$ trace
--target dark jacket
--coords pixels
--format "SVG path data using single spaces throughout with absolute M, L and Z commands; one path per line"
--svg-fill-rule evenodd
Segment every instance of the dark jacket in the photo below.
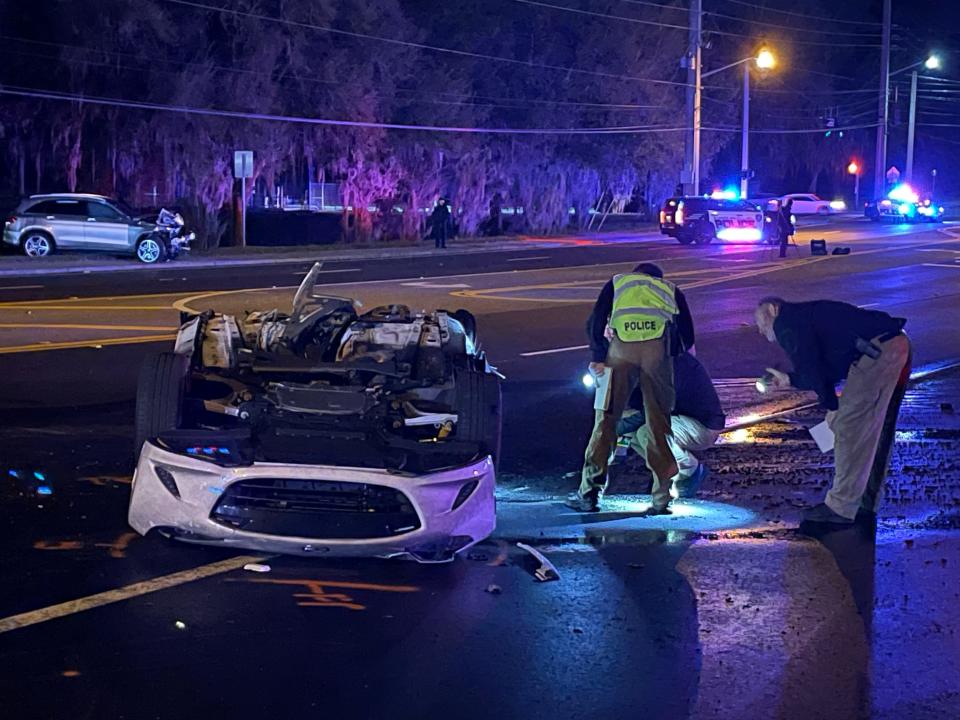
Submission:
M 863 309 L 843 302 L 821 300 L 808 302 L 783 304 L 773 326 L 778 343 L 791 359 L 795 370 L 790 373 L 791 384 L 796 388 L 815 391 L 821 404 L 829 410 L 836 410 L 838 406 L 835 385 L 847 378 L 850 366 L 862 356 L 856 347 L 858 338 L 868 341 L 885 334 L 897 334 L 903 327 L 907 320 L 893 317 L 883 312 Z
M 609 348 L 609 341 L 603 335 L 612 311 L 614 295 L 613 282 L 611 278 L 602 289 L 587 323 L 587 332 L 590 344 L 593 362 L 604 362 Z M 694 327 L 691 315 L 685 297 L 678 287 L 675 296 L 679 312 L 676 329 L 683 350 L 687 350 L 693 347 L 695 340 Z
M 674 358 L 674 381 L 676 397 L 673 415 L 681 415 L 695 419 L 708 428 L 719 431 L 724 429 L 726 419 L 720 401 L 709 374 L 697 358 L 685 352 Z M 618 426 L 618 434 L 624 435 L 635 431 L 645 423 L 642 392 L 638 386 L 631 395 L 627 406 L 638 412 L 624 418 Z
M 445 204 L 436 206 L 431 214 L 429 221 L 431 228 L 430 238 L 444 241 L 452 236 L 453 225 L 452 216 L 449 207 Z

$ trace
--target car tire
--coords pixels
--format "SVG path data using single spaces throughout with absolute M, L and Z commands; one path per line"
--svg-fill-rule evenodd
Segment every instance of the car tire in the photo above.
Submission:
M 483 453 L 491 456 L 495 464 L 499 461 L 502 439 L 502 400 L 500 380 L 495 374 L 466 370 L 457 373 L 455 378 L 457 398 L 457 406 L 460 410 L 456 431 L 457 439 L 468 442 L 475 442 L 479 444 Z
M 830 208 L 824 206 L 820 206 L 817 210 L 817 215 L 822 216 L 826 216 L 830 214 Z
M 135 251 L 137 258 L 141 263 L 148 264 L 155 264 L 163 262 L 167 256 L 163 243 L 150 235 L 146 235 L 137 240 Z
M 458 309 L 449 315 L 454 319 L 461 323 L 467 336 L 475 347 L 478 347 L 477 330 L 477 324 L 475 316 L 469 311 L 465 309 Z
M 138 455 L 144 443 L 165 431 L 178 428 L 182 424 L 183 404 L 188 390 L 190 358 L 186 355 L 167 352 L 148 357 L 142 365 L 138 379 L 136 398 L 135 425 L 135 454 Z
M 693 241 L 693 237 L 689 235 L 685 234 L 680 234 L 675 237 L 679 243 L 683 245 L 690 245 Z
M 52 236 L 45 232 L 41 231 L 30 231 L 21 238 L 20 245 L 21 252 L 26 256 L 35 258 L 46 257 L 52 254 L 56 251 L 56 244 Z
M 693 241 L 698 245 L 703 245 L 710 244 L 715 239 L 716 235 L 714 227 L 710 223 L 702 222 L 698 227 Z

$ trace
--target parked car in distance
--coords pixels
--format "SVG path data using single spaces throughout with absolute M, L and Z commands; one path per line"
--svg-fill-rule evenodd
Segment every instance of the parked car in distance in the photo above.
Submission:
M 846 206 L 845 202 L 841 200 L 829 201 L 823 199 L 813 194 L 796 193 L 784 195 L 779 198 L 782 204 L 792 200 L 792 213 L 796 215 L 814 214 L 821 215 L 828 215 L 846 210 Z
M 101 195 L 73 193 L 34 195 L 21 202 L 13 214 L 6 218 L 3 233 L 3 243 L 20 249 L 25 255 L 38 258 L 47 256 L 59 250 L 87 250 L 134 255 L 144 262 L 156 262 L 163 254 L 154 235 L 158 228 L 156 223 L 139 217 L 122 202 Z

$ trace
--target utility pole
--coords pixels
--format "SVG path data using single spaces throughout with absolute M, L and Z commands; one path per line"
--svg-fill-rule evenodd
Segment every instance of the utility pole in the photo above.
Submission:
M 907 151 L 905 173 L 907 183 L 912 183 L 913 177 L 915 132 L 917 96 L 918 72 L 914 70 L 911 75 L 911 88 L 909 114 L 908 132 Z
M 681 178 L 685 195 L 699 195 L 701 84 L 702 0 L 690 0 L 688 54 L 686 60 L 687 77 L 686 100 L 687 117 L 691 128 L 685 142 L 684 171 Z
M 875 163 L 874 192 L 874 199 L 878 200 L 884 195 L 885 183 L 887 140 L 889 113 L 889 86 L 892 10 L 892 0 L 884 0 L 883 13 L 883 31 L 881 51 L 880 94 L 878 102 L 878 122 Z

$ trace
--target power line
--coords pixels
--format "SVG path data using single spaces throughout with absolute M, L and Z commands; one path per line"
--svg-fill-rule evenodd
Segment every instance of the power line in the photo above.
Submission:
M 618 1 L 634 5 L 658 8 L 683 12 L 685 15 L 689 14 L 689 8 L 674 5 L 652 2 L 649 0 L 620 0 Z
M 654 109 L 662 106 L 653 104 L 606 103 L 510 97 L 496 97 L 451 93 L 426 93 L 406 88 L 396 88 L 395 92 L 427 98 L 443 96 L 461 99 L 457 100 L 423 100 L 428 103 L 444 105 L 459 105 L 469 107 L 494 107 L 512 109 L 524 109 L 525 104 L 540 104 L 578 107 L 601 110 L 631 110 Z M 0 35 L 0 40 L 22 41 L 43 46 L 63 48 L 90 53 L 110 55 L 153 63 L 157 62 L 205 70 L 254 75 L 276 80 L 273 73 L 244 68 L 190 62 L 153 57 L 145 58 L 135 54 L 46 41 L 39 41 L 11 36 Z M 113 62 L 102 62 L 86 59 L 70 58 L 71 63 L 136 72 L 150 71 L 178 75 L 176 71 L 157 68 L 134 67 Z M 288 74 L 279 80 L 342 86 L 349 83 L 302 76 L 297 74 Z M 53 60 L 63 60 L 54 55 L 31 52 L 0 46 L 0 52 Z M 376 97 L 389 99 L 393 96 L 366 90 Z M 490 102 L 469 102 L 472 100 L 481 100 Z
M 689 26 L 672 24 L 623 16 L 609 14 L 557 5 L 536 0 L 508 0 L 508 1 L 526 5 L 562 11 L 577 14 L 616 20 L 651 26 L 654 26 L 666 29 L 673 29 L 689 31 Z
M 589 128 L 483 128 L 405 124 L 370 121 L 357 121 L 257 113 L 125 100 L 119 98 L 101 97 L 13 86 L 0 86 L 0 95 L 86 104 L 223 118 L 261 121 L 285 122 L 298 124 L 379 129 L 478 134 L 529 135 L 583 135 L 646 134 L 688 132 L 691 128 L 683 126 L 642 125 Z M 824 128 L 810 129 L 795 129 L 751 128 L 751 133 L 764 134 L 811 134 L 824 132 Z M 839 131 L 878 127 L 879 123 L 835 127 L 830 130 Z M 704 131 L 740 133 L 741 127 L 703 127 Z
M 879 38 L 879 32 L 864 33 L 848 31 L 838 31 L 822 30 L 810 28 L 798 28 L 793 26 L 748 18 L 740 17 L 712 11 L 706 11 L 704 15 L 738 22 L 750 25 L 758 25 L 795 31 L 800 30 L 805 33 L 811 33 L 825 35 L 835 35 L 849 37 L 856 37 Z
M 668 133 L 688 131 L 686 127 L 647 125 L 621 126 L 593 128 L 483 128 L 405 124 L 370 121 L 357 121 L 257 113 L 125 100 L 117 98 L 87 96 L 80 94 L 8 86 L 0 88 L 0 94 L 22 97 L 144 110 L 248 120 L 282 122 L 311 125 L 352 127 L 359 128 L 477 134 L 532 135 L 590 135 Z
M 685 87 L 688 83 L 650 78 L 641 78 L 633 76 L 587 70 L 579 68 L 529 62 L 516 59 L 437 46 L 333 28 L 325 26 L 223 7 L 185 0 L 165 0 L 165 2 L 190 8 L 271 22 L 358 39 L 382 42 L 399 46 L 450 54 L 462 57 L 467 57 L 522 66 L 528 68 L 542 69 L 629 81 Z
M 882 23 L 871 21 L 857 21 L 847 20 L 790 11 L 773 8 L 742 0 L 724 0 L 731 4 L 765 12 L 771 12 L 791 16 L 821 21 L 846 24 L 862 25 L 878 27 L 882 27 Z

